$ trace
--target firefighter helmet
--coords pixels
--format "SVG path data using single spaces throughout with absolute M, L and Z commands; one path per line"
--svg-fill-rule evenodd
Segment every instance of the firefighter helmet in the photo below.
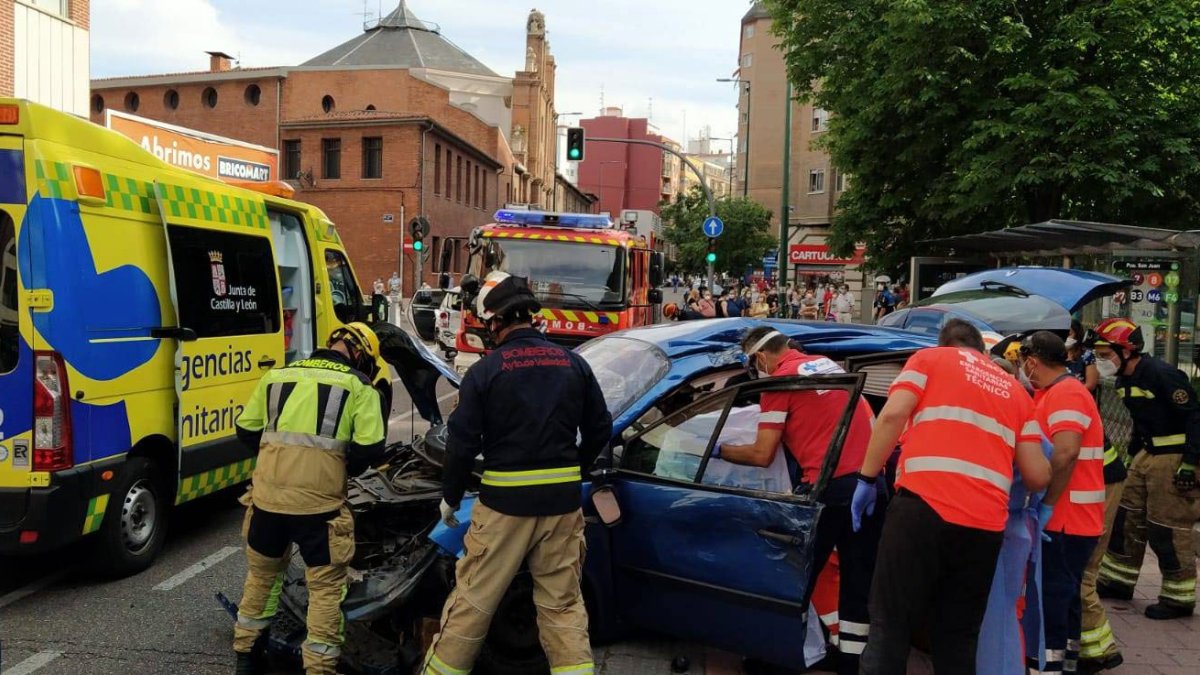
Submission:
M 663 306 L 663 314 L 665 318 L 671 319 L 675 318 L 678 312 L 678 308 L 677 304 L 673 303 L 668 303 Z
M 1145 344 L 1141 328 L 1130 320 L 1123 318 L 1112 318 L 1103 321 L 1090 331 L 1085 339 L 1085 344 L 1089 349 L 1098 346 L 1108 346 L 1126 349 L 1136 353 L 1141 351 Z
M 514 276 L 504 272 L 494 271 L 486 277 L 478 296 L 476 303 L 477 316 L 484 321 L 489 321 L 498 316 L 502 316 L 515 311 L 524 310 L 535 313 L 541 310 L 541 306 L 530 289 L 526 278 Z
M 373 377 L 379 370 L 387 368 L 380 355 L 380 343 L 375 331 L 366 324 L 361 322 L 352 322 L 336 329 L 331 333 L 326 346 L 331 347 L 338 341 L 344 342 L 358 351 L 359 357 L 355 367 L 369 377 Z

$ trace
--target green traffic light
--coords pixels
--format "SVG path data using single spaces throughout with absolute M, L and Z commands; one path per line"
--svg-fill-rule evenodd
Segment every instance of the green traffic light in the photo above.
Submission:
M 415 251 L 419 251 L 423 250 L 423 242 L 421 241 L 414 241 L 413 244 L 413 248 Z
M 717 256 L 715 252 L 709 252 L 706 256 L 706 262 L 710 264 L 715 263 Z
M 581 152 L 579 148 L 571 148 L 569 151 L 569 158 L 573 160 L 577 160 L 581 157 Z

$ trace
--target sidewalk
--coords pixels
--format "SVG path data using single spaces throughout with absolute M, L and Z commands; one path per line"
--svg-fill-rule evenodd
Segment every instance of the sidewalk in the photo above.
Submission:
M 1110 672 L 1114 675 L 1197 675 L 1200 671 L 1200 617 L 1162 621 L 1152 621 L 1143 615 L 1145 607 L 1155 602 L 1161 578 L 1153 552 L 1148 551 L 1133 602 L 1105 601 L 1110 622 L 1120 645 L 1125 661 L 1124 665 Z M 706 650 L 703 671 L 693 666 L 691 673 L 702 672 L 706 675 L 741 675 L 740 658 L 714 650 Z M 933 675 L 933 669 L 926 655 L 914 652 L 909 661 L 908 675 Z

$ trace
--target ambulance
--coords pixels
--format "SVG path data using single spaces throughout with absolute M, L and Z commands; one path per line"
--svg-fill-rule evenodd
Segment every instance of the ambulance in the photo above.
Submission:
M 334 226 L 318 208 L 284 198 L 285 189 L 251 190 L 171 166 L 127 138 L 90 122 L 22 100 L 0 98 L 0 461 L 0 555 L 46 551 L 86 537 L 95 543 L 96 564 L 112 574 L 129 574 L 147 567 L 162 547 L 172 507 L 247 481 L 256 459 L 236 438 L 235 422 L 257 380 L 269 369 L 307 356 L 344 322 L 369 319 L 362 292 Z

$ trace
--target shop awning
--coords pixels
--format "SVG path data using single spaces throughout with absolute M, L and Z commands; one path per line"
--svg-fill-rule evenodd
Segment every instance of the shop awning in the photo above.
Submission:
M 1102 254 L 1119 249 L 1134 249 L 1150 251 L 1164 251 L 1200 248 L 1200 230 L 1183 231 L 1115 224 L 1062 220 L 1050 220 L 1045 222 L 974 234 L 925 240 L 921 243 L 954 249 L 956 251 L 978 251 L 998 256 L 1009 255 L 1050 256 L 1058 255 Z

